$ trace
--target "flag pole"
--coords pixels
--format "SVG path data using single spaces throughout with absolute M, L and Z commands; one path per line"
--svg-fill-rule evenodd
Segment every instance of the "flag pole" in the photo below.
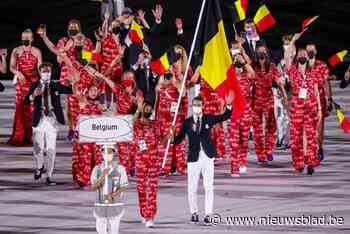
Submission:
M 177 105 L 176 111 L 174 117 L 171 127 L 175 126 L 176 120 L 178 113 L 182 97 L 184 91 L 185 85 L 189 70 L 190 64 L 193 54 L 199 29 L 201 20 L 204 11 L 205 3 L 206 5 L 206 0 L 203 0 L 202 4 L 197 23 L 194 36 L 192 43 L 188 60 L 185 71 L 178 100 Z M 162 164 L 162 168 L 166 167 L 165 166 L 167 155 L 167 154 L 169 150 L 171 139 L 168 139 L 168 140 L 164 156 Z
M 233 23 L 233 27 L 236 39 L 238 37 L 238 33 L 236 29 L 235 23 Z

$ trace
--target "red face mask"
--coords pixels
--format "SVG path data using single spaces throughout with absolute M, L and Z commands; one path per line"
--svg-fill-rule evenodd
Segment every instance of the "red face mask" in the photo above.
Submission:
M 123 80 L 122 83 L 124 87 L 128 88 L 133 86 L 133 81 L 131 80 Z

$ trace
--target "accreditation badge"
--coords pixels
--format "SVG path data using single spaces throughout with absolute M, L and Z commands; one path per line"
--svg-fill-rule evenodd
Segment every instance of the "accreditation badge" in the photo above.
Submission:
M 142 139 L 140 140 L 139 141 L 139 147 L 140 151 L 143 151 L 147 150 L 147 146 L 145 141 L 146 140 Z
M 302 99 L 306 99 L 307 97 L 307 89 L 303 88 L 301 88 L 299 92 L 299 98 Z
M 177 102 L 172 102 L 171 104 L 170 111 L 171 113 L 175 113 L 177 108 Z

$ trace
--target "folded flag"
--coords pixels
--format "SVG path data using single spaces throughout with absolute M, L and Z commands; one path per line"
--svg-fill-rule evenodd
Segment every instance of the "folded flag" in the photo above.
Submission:
M 306 28 L 308 28 L 311 24 L 317 20 L 319 16 L 312 16 L 314 17 L 310 17 L 304 20 L 302 24 L 302 32 L 306 30 Z
M 270 11 L 268 9 L 266 5 L 264 3 L 258 10 L 255 15 L 254 18 L 254 22 L 256 25 L 260 33 L 261 32 L 262 32 L 269 28 L 273 26 L 276 22 Z
M 246 18 L 246 14 L 248 2 L 248 0 L 238 0 L 234 2 L 234 11 L 233 9 L 234 19 L 235 23 L 239 22 L 245 19 Z
M 338 119 L 342 129 L 343 129 L 344 133 L 348 133 L 350 130 L 350 122 L 345 116 L 343 111 L 339 105 L 335 103 L 335 107 Z
M 181 58 L 181 54 L 176 53 L 173 47 L 166 52 L 158 59 L 157 60 L 153 60 L 150 64 L 150 69 L 158 75 L 163 75 L 168 69 L 169 71 L 170 66 L 180 59 Z
M 340 52 L 339 52 L 328 59 L 329 64 L 333 67 L 334 67 L 339 63 L 344 61 L 344 59 L 348 53 L 348 50 L 344 50 Z
M 141 26 L 134 20 L 133 19 L 129 33 L 129 36 L 132 42 L 138 44 L 138 45 L 142 45 L 143 43 L 144 35 L 142 30 L 142 26 Z
M 207 2 L 204 10 L 202 22 L 200 26 L 196 43 L 196 52 L 201 58 L 201 63 L 200 72 L 201 78 L 205 80 L 214 91 L 224 98 L 225 98 L 230 91 L 233 91 L 235 95 L 233 116 L 236 118 L 240 118 L 245 108 L 244 97 L 242 100 L 242 92 L 239 85 L 234 68 L 232 65 L 232 61 L 226 37 L 219 0 L 207 0 Z
M 82 59 L 84 59 L 89 62 L 93 61 L 94 62 L 102 62 L 103 59 L 102 58 L 101 54 L 92 52 L 90 51 L 82 51 Z

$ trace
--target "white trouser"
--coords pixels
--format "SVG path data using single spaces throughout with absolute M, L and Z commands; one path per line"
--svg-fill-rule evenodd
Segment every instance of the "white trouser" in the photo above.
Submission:
M 125 210 L 123 210 L 118 216 L 105 218 L 106 217 L 99 217 L 95 215 L 96 221 L 96 229 L 98 233 L 99 234 L 117 234 L 119 233 L 119 229 L 120 221 L 125 212 Z
M 43 116 L 40 121 L 37 127 L 33 127 L 33 151 L 35 162 L 37 169 L 41 169 L 44 164 L 44 152 L 46 152 L 47 160 L 46 159 L 47 176 L 52 177 L 54 166 L 56 154 L 56 148 L 57 128 L 57 124 L 55 118 L 51 117 Z
M 197 162 L 191 162 L 187 163 L 188 193 L 188 198 L 189 202 L 190 210 L 192 214 L 198 212 L 197 195 L 198 181 L 199 183 L 200 175 L 202 174 L 204 190 L 205 190 L 205 216 L 213 213 L 214 186 L 213 184 L 214 180 L 214 158 L 209 158 L 202 149 L 199 154 L 199 158 Z

